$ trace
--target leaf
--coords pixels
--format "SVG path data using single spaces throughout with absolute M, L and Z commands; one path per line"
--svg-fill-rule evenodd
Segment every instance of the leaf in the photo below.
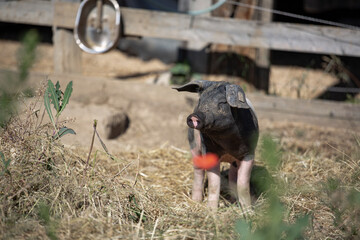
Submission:
M 72 134 L 76 135 L 75 131 L 72 129 L 65 127 L 61 128 L 53 137 L 53 139 L 56 139 L 54 140 L 58 139 L 67 134 Z
M 242 220 L 238 220 L 235 225 L 236 232 L 239 234 L 240 234 L 242 240 L 243 239 L 248 240 L 253 239 L 254 236 L 253 235 L 251 231 L 251 223 L 247 223 L 246 221 Z
M 54 119 L 54 117 L 53 117 L 50 105 L 49 93 L 49 89 L 46 89 L 44 96 L 44 103 L 46 110 L 53 125 L 56 130 L 56 125 Z
M 65 108 L 65 107 L 69 101 L 70 97 L 72 93 L 73 88 L 72 87 L 72 83 L 74 82 L 70 81 L 67 86 L 63 97 L 62 103 L 60 109 L 60 113 L 59 111 L 57 115 L 58 117 L 61 113 Z
M 10 163 L 11 159 L 8 159 L 8 160 L 4 162 L 5 169 L 7 170 L 8 167 Z
M 298 218 L 295 223 L 287 226 L 285 230 L 287 239 L 291 240 L 300 239 L 302 236 L 305 229 L 309 224 L 309 217 L 310 216 L 306 215 L 305 216 Z
M 59 100 L 59 96 L 58 96 L 56 91 L 54 85 L 50 79 L 48 82 L 48 89 L 47 87 L 50 96 L 51 102 L 52 102 L 57 113 L 60 111 Z
M 11 159 L 10 159 L 6 161 L 4 154 L 1 152 L 0 151 L 0 155 L 2 159 L 2 161 L 4 165 L 4 172 L 9 171 L 7 169 L 10 163 Z
M 55 91 L 57 96 L 58 102 L 59 103 L 60 103 L 62 95 L 62 91 L 60 89 L 60 85 L 58 80 L 55 86 L 56 90 Z
M 6 160 L 4 155 L 1 151 L 0 154 L 2 161 L 4 165 L 4 169 L 0 174 L 0 176 L 2 176 L 6 173 L 10 175 L 11 175 L 9 170 L 7 169 L 10 163 L 11 159 L 10 159 L 6 161 Z
M 263 151 L 262 151 L 260 156 L 263 161 L 267 163 L 268 167 L 273 171 L 276 171 L 281 162 L 281 151 L 278 146 L 276 142 L 274 141 L 270 135 L 265 135 L 262 140 Z
M 0 151 L 0 155 L 2 159 L 3 163 L 5 163 L 5 157 L 3 153 L 1 152 Z

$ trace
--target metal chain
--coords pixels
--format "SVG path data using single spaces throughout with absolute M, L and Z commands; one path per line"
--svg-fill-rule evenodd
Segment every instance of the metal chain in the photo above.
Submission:
M 244 3 L 227 0 L 226 2 L 230 4 L 236 5 L 241 7 L 250 8 L 261 11 L 265 12 L 269 12 L 275 14 L 289 17 L 293 18 L 300 19 L 312 22 L 329 25 L 338 27 L 345 28 L 352 30 L 360 31 L 360 27 L 355 26 L 336 22 L 320 19 L 306 16 L 287 12 L 282 11 L 253 5 L 248 4 Z

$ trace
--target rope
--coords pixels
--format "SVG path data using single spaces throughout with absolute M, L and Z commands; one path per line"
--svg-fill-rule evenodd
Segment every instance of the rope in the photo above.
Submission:
M 236 5 L 241 7 L 250 8 L 261 11 L 270 13 L 289 17 L 308 21 L 327 25 L 339 27 L 348 29 L 353 30 L 360 31 L 360 27 L 355 26 L 336 22 L 306 16 L 287 12 L 282 11 L 268 8 L 260 7 L 261 6 L 252 5 L 244 3 L 227 0 L 226 2 L 230 4 Z

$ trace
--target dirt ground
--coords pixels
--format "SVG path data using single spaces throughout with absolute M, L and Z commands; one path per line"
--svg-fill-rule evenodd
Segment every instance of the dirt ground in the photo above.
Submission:
M 95 118 L 99 121 L 98 128 L 100 135 L 111 152 L 139 149 L 152 149 L 167 145 L 183 149 L 189 149 L 186 138 L 187 130 L 185 119 L 192 110 L 197 94 L 185 93 L 179 93 L 168 86 L 149 84 L 160 74 L 169 70 L 171 66 L 157 60 L 143 61 L 135 57 L 130 57 L 116 50 L 100 55 L 94 55 L 83 53 L 83 75 L 59 75 L 53 74 L 53 49 L 51 44 L 40 44 L 38 48 L 37 60 L 31 71 L 30 83 L 37 89 L 48 78 L 54 82 L 59 81 L 63 89 L 69 81 L 73 81 L 73 94 L 67 107 L 62 116 L 61 120 L 69 120 L 66 126 L 72 128 L 77 132 L 76 136 L 65 136 L 63 139 L 64 145 L 89 148 L 93 131 L 92 125 Z M 296 84 L 304 83 L 308 89 L 316 89 L 317 92 L 321 91 L 320 86 L 333 83 L 334 79 L 330 76 L 318 71 L 302 70 L 298 68 L 290 68 L 272 67 L 271 72 L 271 90 L 281 96 L 295 97 Z M 120 112 L 126 112 L 130 120 L 130 127 L 123 135 L 113 140 L 109 140 L 104 137 L 104 127 L 107 117 Z M 276 130 L 281 135 L 287 132 L 302 131 L 307 131 L 311 132 L 319 128 L 296 123 L 290 123 L 285 120 L 281 122 L 273 122 L 269 119 L 260 119 L 260 126 L 263 131 Z M 16 70 L 17 66 L 16 53 L 20 43 L 8 41 L 0 41 L 1 52 L 0 69 Z M 330 132 L 334 139 L 340 135 L 333 129 L 322 128 L 320 131 Z M 315 94 L 313 90 L 302 94 L 305 98 L 309 98 Z M 311 144 L 317 140 L 309 138 L 307 143 L 301 143 L 300 145 Z M 95 148 L 102 149 L 98 139 L 95 143 Z M 342 136 L 347 136 L 347 131 L 341 131 Z M 311 88 L 310 83 L 317 83 Z M 221 80 L 227 79 L 220 76 Z

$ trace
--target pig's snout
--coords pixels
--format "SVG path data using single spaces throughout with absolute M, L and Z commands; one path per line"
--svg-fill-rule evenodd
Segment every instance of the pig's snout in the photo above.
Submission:
M 205 115 L 203 113 L 199 112 L 200 113 L 194 113 L 188 116 L 187 119 L 187 125 L 191 128 L 198 129 L 202 129 L 204 127 Z

